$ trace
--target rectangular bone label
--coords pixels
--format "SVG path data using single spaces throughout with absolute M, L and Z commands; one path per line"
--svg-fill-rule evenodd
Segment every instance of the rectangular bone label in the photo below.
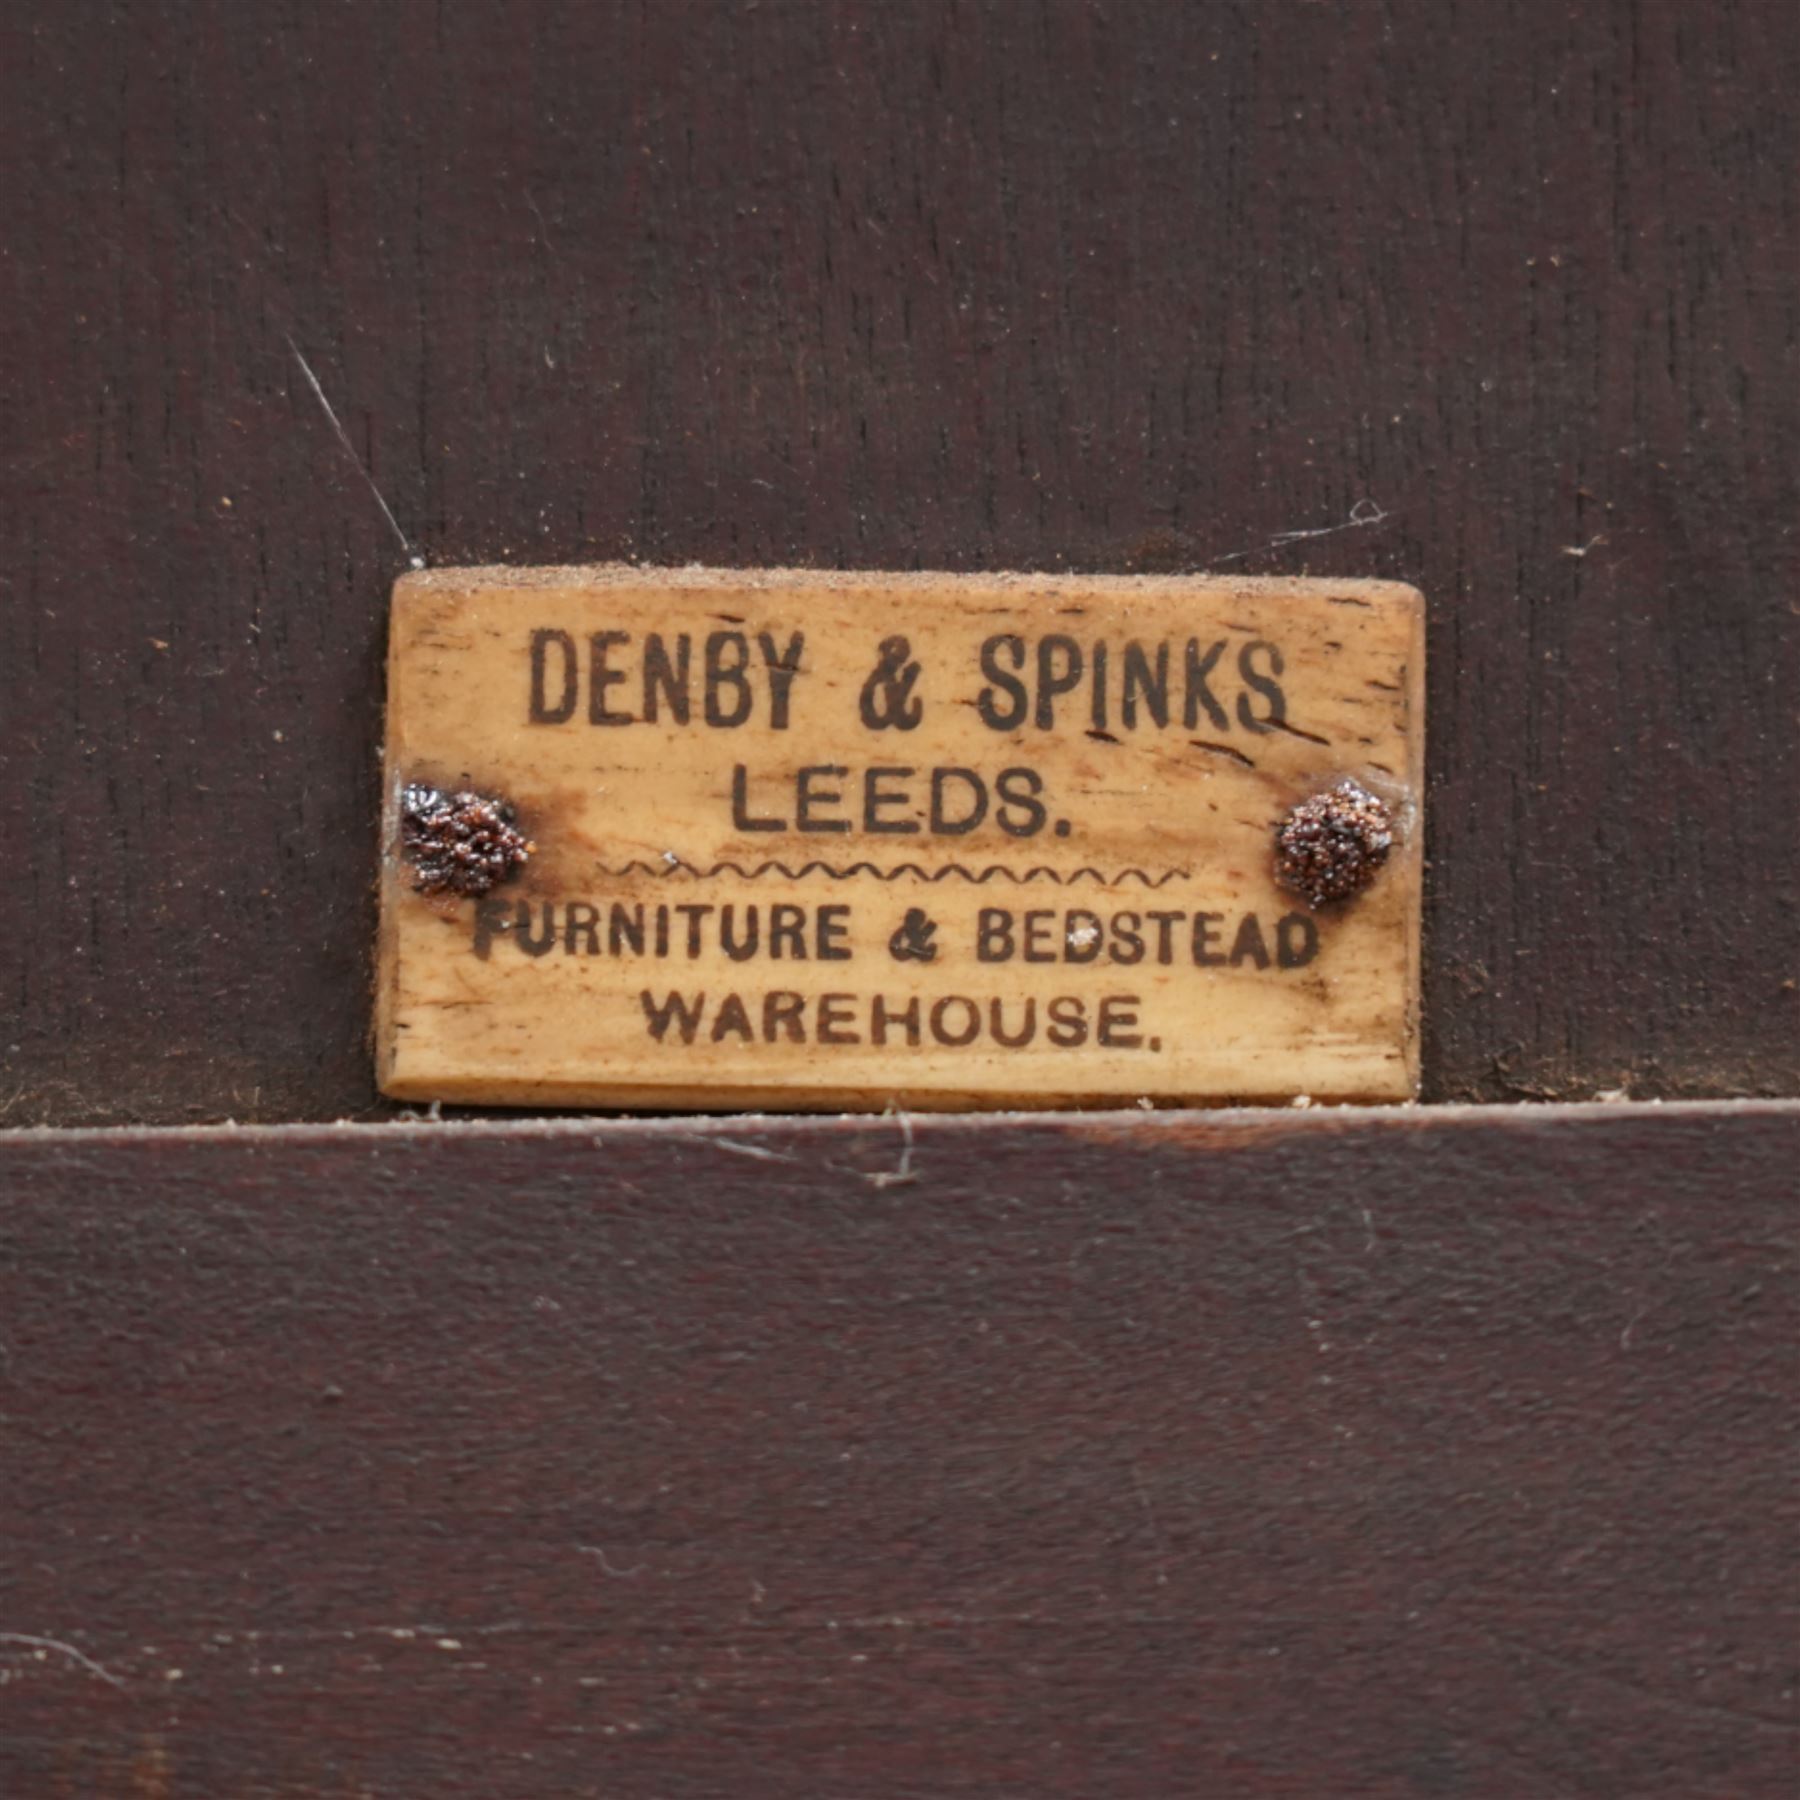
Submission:
M 1407 1098 L 1416 1091 L 1423 716 L 1422 603 L 1413 588 L 1381 582 L 1183 577 L 885 575 L 612 567 L 428 571 L 397 583 L 391 628 L 378 1016 L 380 1082 L 396 1098 L 545 1106 L 882 1108 Z

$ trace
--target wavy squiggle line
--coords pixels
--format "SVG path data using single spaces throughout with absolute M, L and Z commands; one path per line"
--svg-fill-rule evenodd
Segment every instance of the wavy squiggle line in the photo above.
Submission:
M 622 879 L 638 872 L 662 879 L 680 874 L 699 881 L 727 874 L 751 881 L 773 872 L 795 882 L 818 872 L 838 881 L 864 874 L 888 883 L 909 875 L 931 885 L 954 875 L 973 885 L 982 885 L 999 876 L 1019 886 L 1041 878 L 1058 885 L 1074 885 L 1086 878 L 1102 886 L 1119 886 L 1134 878 L 1148 889 L 1158 889 L 1189 872 L 1171 868 L 1154 877 L 1139 867 L 1128 867 L 1109 877 L 1089 865 L 1066 874 L 1042 864 L 1020 872 L 1001 865 L 989 865 L 979 872 L 955 863 L 932 871 L 912 862 L 885 869 L 864 860 L 843 867 L 815 859 L 795 867 L 771 858 L 751 868 L 727 859 L 699 869 L 680 862 L 658 864 L 635 859 L 621 866 L 598 865 L 598 873 Z

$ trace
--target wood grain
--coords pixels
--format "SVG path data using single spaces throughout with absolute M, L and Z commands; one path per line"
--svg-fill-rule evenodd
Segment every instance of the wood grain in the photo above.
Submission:
M 383 1092 L 401 1099 L 546 1106 L 861 1109 L 1187 1101 L 1398 1100 L 1416 1096 L 1423 752 L 1422 599 L 1396 583 L 639 569 L 613 565 L 580 569 L 427 571 L 397 584 L 391 630 L 376 1056 Z M 1278 882 L 1278 828 L 1348 784 L 1381 824 L 1381 862 L 1366 890 L 1323 902 Z M 424 821 L 459 793 L 505 808 L 428 833 Z M 497 843 L 516 861 L 490 892 Z
M 1230 8 L 929 3 L 897 7 L 392 0 L 381 7 L 21 2 L 8 9 L 0 89 L 5 263 L 0 483 L 5 988 L 0 1115 L 17 1122 L 338 1116 L 375 1107 L 368 1053 L 383 618 L 390 581 L 409 564 L 611 559 L 868 568 L 1192 568 L 1396 577 L 1429 595 L 1432 670 L 1424 1057 L 1430 1097 L 1799 1092 L 1793 693 L 1800 410 L 1795 124 L 1800 18 L 1790 1 L 1368 0 Z
M 415 1126 L 14 1138 L 0 1146 L 0 1633 L 0 1675 L 0 1790 L 23 1797 L 690 1796 L 1564 1796 L 1752 1800 L 1790 1795 L 1795 1755 L 1797 1302 L 1791 1225 L 1800 1107 L 1107 1116 L 1086 1119 Z

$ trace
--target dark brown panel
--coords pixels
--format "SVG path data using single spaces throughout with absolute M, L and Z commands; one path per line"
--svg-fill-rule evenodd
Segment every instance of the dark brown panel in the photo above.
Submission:
M 437 3 L 107 5 L 25 0 L 9 8 L 0 73 L 7 405 L 0 409 L 0 664 L 7 686 L 0 828 L 10 848 L 0 1114 L 19 1121 L 333 1117 L 374 1105 L 365 1046 L 380 655 L 387 585 L 413 552 L 435 563 L 608 557 L 891 567 L 1200 567 L 1395 576 L 1419 583 L 1432 605 L 1428 1090 L 1437 1097 L 1799 1091 L 1793 622 L 1800 390 L 1793 92 L 1800 86 L 1800 14 L 1788 0 L 1455 0 L 1190 6 Z
M 1742 1800 L 1791 1795 L 1796 1745 L 1798 1310 L 1791 1237 L 1800 1107 L 970 1121 L 394 1127 L 19 1139 L 0 1145 L 1 1428 L 0 1684 L 0 1789 L 11 1795 L 541 1796 L 1618 1796 Z

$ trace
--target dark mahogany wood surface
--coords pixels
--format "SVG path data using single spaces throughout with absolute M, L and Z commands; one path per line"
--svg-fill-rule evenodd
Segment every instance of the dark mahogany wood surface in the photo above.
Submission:
M 502 1799 L 982 1796 L 1787 1800 L 1800 1751 L 1795 1198 L 1800 1106 L 1752 1105 L 996 1120 L 440 1125 L 13 1137 L 0 1158 L 0 1791 L 9 1796 Z
M 0 905 L 0 1117 L 19 1123 L 336 1117 L 375 1109 L 366 1042 L 383 636 L 389 584 L 415 554 L 431 563 L 637 558 L 859 567 L 1301 570 L 1414 580 L 1431 602 L 1427 1094 L 1439 1097 L 1798 1093 L 1794 520 L 1800 513 L 1799 9 L 1789 0 L 1279 0 L 1251 5 L 487 0 L 262 1 L 14 0 L 0 29 L 0 358 L 0 833 L 10 866 Z

